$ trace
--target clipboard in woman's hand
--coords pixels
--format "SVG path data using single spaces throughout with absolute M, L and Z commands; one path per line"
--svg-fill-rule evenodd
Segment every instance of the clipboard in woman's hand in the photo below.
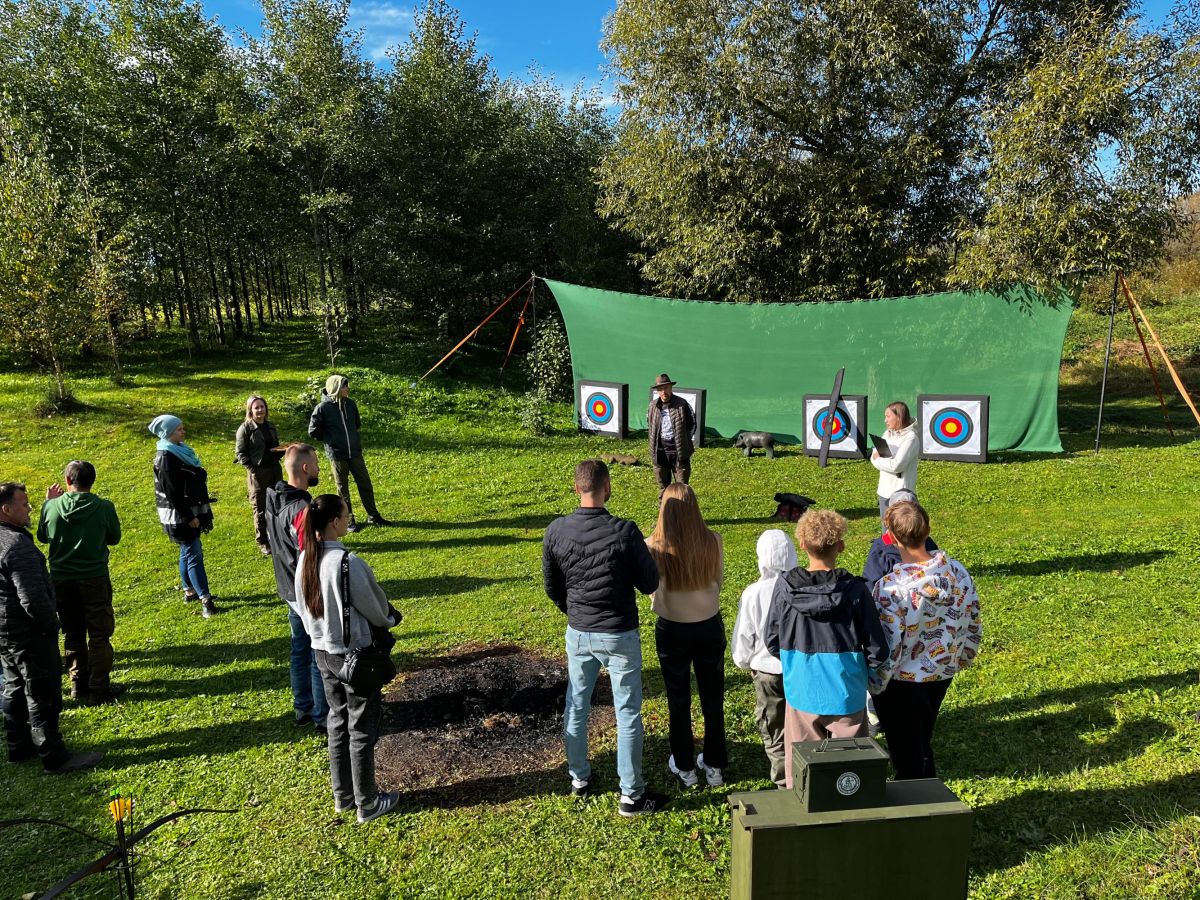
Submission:
M 880 457 L 887 458 L 892 457 L 892 453 L 889 445 L 883 437 L 871 433 L 867 433 Z

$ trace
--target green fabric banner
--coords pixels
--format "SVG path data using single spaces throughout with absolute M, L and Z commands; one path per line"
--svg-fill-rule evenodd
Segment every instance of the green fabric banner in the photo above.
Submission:
M 916 411 L 917 394 L 990 394 L 989 450 L 1062 451 L 1058 430 L 1057 397 L 1061 351 L 1072 306 L 1065 300 L 1056 307 L 983 293 L 952 293 L 878 300 L 829 303 L 745 304 L 673 300 L 607 291 L 547 280 L 562 313 L 570 345 L 574 378 L 629 383 L 629 428 L 645 428 L 650 386 L 659 372 L 666 372 L 682 387 L 707 389 L 706 431 L 728 438 L 742 430 L 768 431 L 787 443 L 799 443 L 803 432 L 802 396 L 807 393 L 829 393 L 837 369 L 846 366 L 843 394 L 867 394 L 869 428 L 882 434 L 885 405 L 899 399 Z

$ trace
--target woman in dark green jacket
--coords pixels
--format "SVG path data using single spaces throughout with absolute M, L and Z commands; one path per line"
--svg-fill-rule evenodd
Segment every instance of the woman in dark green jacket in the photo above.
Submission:
M 264 398 L 258 395 L 251 395 L 246 402 L 246 418 L 237 431 L 235 445 L 236 461 L 247 469 L 247 482 L 249 499 L 254 515 L 256 544 L 264 555 L 271 555 L 266 520 L 265 494 L 267 489 L 282 481 L 282 470 L 280 464 L 280 455 L 275 449 L 279 444 L 279 436 L 274 426 L 268 419 L 268 407 Z

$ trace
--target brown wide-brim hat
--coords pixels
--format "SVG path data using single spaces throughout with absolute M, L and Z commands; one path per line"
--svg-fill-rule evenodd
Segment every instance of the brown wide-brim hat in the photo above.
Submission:
M 673 386 L 677 383 L 671 380 L 668 374 L 662 372 L 656 379 L 655 383 L 652 387 L 653 391 L 664 387 L 669 387 Z

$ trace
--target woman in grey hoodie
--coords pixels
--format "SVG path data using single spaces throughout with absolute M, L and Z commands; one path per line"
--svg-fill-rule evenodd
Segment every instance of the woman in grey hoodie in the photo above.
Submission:
M 390 812 L 399 802 L 399 792 L 382 792 L 376 784 L 374 753 L 382 712 L 382 691 L 361 692 L 340 680 L 337 675 L 351 650 L 367 648 L 373 643 L 372 628 L 385 629 L 396 626 L 402 617 L 389 604 L 369 565 L 344 547 L 340 540 L 349 530 L 349 509 L 338 495 L 326 494 L 315 497 L 304 516 L 302 549 L 296 569 L 296 594 L 301 615 L 321 676 L 329 709 L 326 720 L 335 812 L 342 813 L 356 810 L 360 824 Z M 349 609 L 349 635 L 343 631 L 343 611 Z

